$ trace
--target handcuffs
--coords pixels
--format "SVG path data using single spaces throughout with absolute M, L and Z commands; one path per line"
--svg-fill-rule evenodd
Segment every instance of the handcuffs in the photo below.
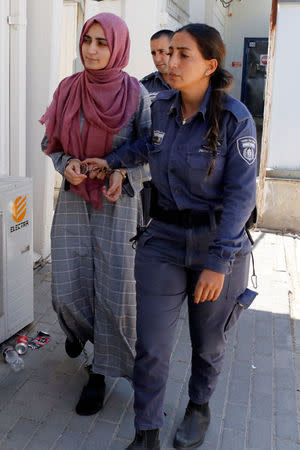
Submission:
M 80 173 L 86 175 L 90 173 L 99 172 L 97 173 L 102 173 L 106 176 L 110 176 L 112 173 L 117 172 L 121 173 L 123 179 L 126 179 L 126 176 L 121 169 L 109 169 L 106 167 L 101 168 L 95 167 L 91 169 L 89 169 L 89 165 L 86 163 L 81 163 L 80 166 Z

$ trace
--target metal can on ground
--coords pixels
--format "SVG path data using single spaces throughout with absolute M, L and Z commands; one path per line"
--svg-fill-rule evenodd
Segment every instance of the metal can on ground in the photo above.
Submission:
M 22 355 L 26 353 L 28 349 L 28 338 L 24 335 L 20 335 L 19 337 L 18 335 L 16 342 L 15 349 L 19 355 Z

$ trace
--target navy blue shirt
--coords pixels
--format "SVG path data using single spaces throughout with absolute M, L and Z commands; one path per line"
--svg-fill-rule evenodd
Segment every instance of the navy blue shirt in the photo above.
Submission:
M 212 159 L 212 152 L 205 146 L 205 136 L 208 130 L 207 117 L 207 108 L 210 97 L 210 87 L 198 112 L 190 121 L 183 125 L 181 121 L 181 94 L 174 90 L 161 92 L 152 103 L 152 135 L 150 139 L 142 139 L 130 144 L 126 144 L 110 154 L 106 158 L 111 168 L 141 164 L 149 161 L 153 181 L 159 192 L 159 205 L 167 209 L 202 211 L 221 210 L 222 216 L 215 239 L 209 250 L 206 268 L 222 273 L 228 273 L 236 253 L 242 248 L 249 249 L 249 244 L 244 225 L 255 205 L 256 177 L 256 131 L 254 122 L 245 105 L 227 94 L 224 98 L 224 109 L 220 125 L 219 142 L 214 170 L 211 175 L 206 175 Z
M 146 76 L 142 79 L 140 81 L 145 87 L 149 93 L 149 95 L 152 102 L 156 97 L 159 92 L 166 90 L 170 90 L 172 88 L 166 82 L 158 70 Z

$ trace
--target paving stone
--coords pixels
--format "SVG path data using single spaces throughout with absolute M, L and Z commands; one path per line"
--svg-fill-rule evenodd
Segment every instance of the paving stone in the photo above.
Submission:
M 109 448 L 109 446 L 113 440 L 113 438 L 116 432 L 116 424 L 105 422 L 98 421 L 96 426 L 86 437 L 80 448 L 82 450 L 94 450 L 100 448 L 104 450 Z
M 69 420 L 66 425 L 64 429 L 64 431 L 78 431 L 87 433 L 95 427 L 97 422 L 97 415 L 83 416 L 78 415 L 75 411 L 72 415 L 71 413 Z
M 237 339 L 239 343 L 243 343 L 247 344 L 251 346 L 253 340 L 254 334 L 254 327 L 253 318 L 250 314 L 248 317 L 248 311 L 242 314 L 238 322 L 237 327 L 238 328 L 237 333 Z
M 131 441 L 130 442 L 128 441 L 118 439 L 114 439 L 109 447 L 109 450 L 123 450 L 128 446 Z
M 270 450 L 272 447 L 272 424 L 271 422 L 259 419 L 260 420 L 251 420 L 249 424 L 248 445 L 248 449 L 259 449 Z
M 2 434 L 2 438 L 4 438 L 7 433 L 13 428 L 19 419 L 19 411 L 15 410 L 13 415 L 9 415 L 8 413 L 4 411 L 0 412 L 0 433 Z M 0 440 L 1 442 L 1 437 Z
M 190 372 L 190 363 L 184 361 L 178 360 L 177 361 L 174 357 L 173 361 L 171 361 L 170 366 L 169 378 L 176 381 L 180 381 L 183 383 L 186 379 Z
M 224 405 L 226 402 L 226 392 L 221 392 L 215 391 L 210 401 L 210 407 L 213 414 L 218 417 L 222 417 L 223 413 Z
M 253 351 L 252 347 L 252 343 L 246 342 L 248 343 L 239 343 L 238 341 L 237 347 L 235 353 L 235 359 L 241 361 L 252 361 L 252 355 Z
M 272 376 L 273 366 L 273 360 L 272 355 L 266 356 L 268 355 L 257 354 L 259 353 L 255 352 L 253 358 L 253 364 L 255 367 L 254 371 L 258 373 L 267 375 Z
M 189 347 L 187 347 L 186 343 L 179 342 L 176 347 L 174 352 L 172 355 L 172 359 L 182 362 L 190 363 L 191 357 L 191 348 Z
M 1 443 L 1 447 L 5 448 L 14 449 L 22 449 L 27 443 L 31 438 L 38 426 L 38 422 L 22 417 L 20 418 L 12 429 L 8 433 L 6 439 Z
M 286 390 L 284 389 L 293 390 L 296 392 L 295 386 L 295 382 L 293 370 L 286 368 L 276 368 L 274 369 L 275 381 L 276 389 L 281 389 Z
M 240 361 L 238 360 L 233 362 L 232 366 L 231 379 L 231 383 L 232 383 L 238 380 L 240 381 L 244 381 L 249 382 L 250 379 L 252 374 L 253 369 L 252 368 L 252 363 L 248 361 Z
M 60 436 L 58 436 L 58 438 L 55 442 L 52 448 L 56 450 L 75 450 L 83 448 L 82 446 L 85 441 L 86 437 L 87 436 L 83 433 L 71 431 L 67 431 L 69 432 L 65 432 Z M 99 440 L 98 445 L 100 441 Z
M 178 409 L 179 400 L 182 394 L 182 390 L 185 389 L 186 385 L 182 386 L 182 384 L 169 379 L 167 386 L 164 404 L 164 408 L 163 408 L 165 416 L 164 421 L 164 426 L 161 432 L 161 437 L 162 441 L 166 439 L 166 435 L 174 422 L 174 416 L 175 418 L 177 407 Z M 186 407 L 187 403 L 183 405 Z
M 299 450 L 300 446 L 300 441 L 296 442 L 289 441 L 277 439 L 275 441 L 275 449 L 278 450 Z
M 33 420 L 40 421 L 43 419 L 52 408 L 54 403 L 53 399 L 43 395 L 38 396 L 40 397 L 33 397 L 31 401 L 27 402 L 22 402 L 23 406 L 24 404 L 24 409 L 27 408 L 26 413 L 26 417 Z
M 294 370 L 294 366 L 293 355 L 292 351 L 281 350 L 276 348 L 275 353 L 274 351 L 275 367 L 278 368 L 287 368 L 291 370 Z
M 234 382 L 236 383 L 231 383 L 229 387 L 229 394 L 228 401 L 232 403 L 241 404 L 248 404 L 249 398 L 249 390 L 250 386 L 249 382 L 241 381 L 238 380 Z
M 213 448 L 217 448 L 221 430 L 222 422 L 220 418 L 212 414 L 210 424 L 205 437 L 205 441 L 207 446 L 209 445 Z M 201 450 L 202 450 L 202 446 L 201 445 Z
M 246 429 L 247 414 L 248 410 L 248 405 L 241 405 L 229 403 L 228 402 L 226 408 L 225 412 L 224 427 L 230 429 L 242 430 L 242 431 Z
M 103 408 L 98 415 L 98 422 L 103 420 L 116 423 L 119 423 L 120 419 L 123 414 L 126 407 L 130 401 L 133 397 L 133 390 L 131 386 L 127 380 L 123 379 L 117 379 L 111 394 L 108 398 Z
M 289 315 L 287 315 L 283 316 L 282 314 L 278 315 L 279 314 L 275 314 L 274 317 L 274 328 L 275 342 L 275 346 L 278 348 L 291 350 L 293 348 L 291 347 L 292 343 L 291 334 L 290 319 Z
M 273 389 L 272 381 L 272 377 L 268 375 L 261 374 L 254 371 L 252 383 L 252 388 L 254 393 L 258 393 L 266 395 L 272 395 Z
M 294 390 L 280 389 L 276 389 L 275 392 L 275 408 L 276 414 L 296 414 L 297 408 L 295 396 L 295 392 Z
M 63 432 L 64 430 L 64 426 L 55 425 L 51 425 L 46 423 L 43 423 L 36 431 L 32 437 L 28 445 L 29 449 L 31 447 L 31 443 L 37 441 L 44 441 L 48 442 L 48 448 L 52 448 L 51 447 Z
M 236 326 L 227 333 L 228 342 L 222 371 L 210 403 L 212 415 L 212 422 L 201 450 L 256 450 L 265 448 L 269 450 L 294 450 L 300 448 L 297 419 L 297 408 L 300 414 L 300 394 L 296 392 L 299 382 L 300 359 L 294 353 L 295 349 L 300 355 L 300 321 L 293 320 L 293 343 L 289 305 L 288 290 L 290 286 L 288 275 L 294 267 L 287 269 L 282 236 L 255 232 L 255 254 L 257 271 L 260 275 L 259 295 L 249 310 L 242 314 Z M 84 417 L 75 414 L 74 409 L 82 389 L 88 378 L 84 365 L 91 360 L 93 345 L 87 345 L 84 352 L 77 358 L 71 359 L 66 356 L 64 346 L 65 336 L 59 325 L 51 304 L 50 279 L 51 266 L 47 265 L 34 274 L 35 296 L 35 321 L 22 330 L 27 336 L 34 336 L 38 330 L 44 329 L 51 334 L 51 342 L 39 350 L 31 350 L 24 356 L 25 370 L 18 373 L 12 373 L 7 365 L 0 361 L 0 449 L 52 450 L 101 449 L 121 450 L 126 448 L 134 437 L 134 421 L 132 389 L 127 381 L 108 377 L 104 410 L 95 415 Z M 161 433 L 162 450 L 171 449 L 175 432 L 183 417 L 188 400 L 188 380 L 190 372 L 191 347 L 188 326 L 187 302 L 182 307 L 177 327 L 176 339 L 171 358 L 170 371 L 165 403 L 166 417 Z M 7 342 L 14 344 L 15 336 Z
M 272 421 L 272 417 L 273 413 L 272 408 L 272 395 L 266 395 L 261 393 L 253 392 L 252 396 L 251 407 L 251 418 L 254 419 L 263 419 L 268 421 Z
M 245 438 L 244 432 L 239 430 L 225 429 L 224 430 L 222 436 L 221 449 L 224 450 L 245 450 L 244 442 Z
M 260 316 L 257 312 L 256 314 L 255 331 L 256 338 L 259 342 L 262 338 L 272 338 L 273 330 L 272 314 L 264 314 L 263 317 L 261 312 Z
M 273 342 L 272 338 L 266 337 L 265 338 L 261 338 L 258 342 L 256 339 L 255 352 L 258 354 L 263 355 L 272 356 L 273 352 Z
M 131 401 L 126 410 L 125 413 L 121 419 L 119 428 L 117 432 L 117 438 L 122 438 L 130 440 L 134 435 L 134 417 L 133 402 Z
M 50 443 L 49 441 L 34 439 L 30 441 L 30 442 L 25 448 L 25 450 L 50 450 Z M 54 434 L 55 436 L 55 431 Z
M 294 413 L 288 414 L 282 415 L 284 414 L 276 414 L 276 419 L 275 423 L 276 433 L 277 437 L 284 439 L 295 441 L 299 439 L 297 421 L 295 420 L 296 414 L 296 410 Z

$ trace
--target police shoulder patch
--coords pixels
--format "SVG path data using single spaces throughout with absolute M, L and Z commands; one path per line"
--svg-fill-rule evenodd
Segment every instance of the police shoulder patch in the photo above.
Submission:
M 157 130 L 154 130 L 152 140 L 153 144 L 158 145 L 160 145 L 162 143 L 165 133 L 165 132 Z
M 250 165 L 256 160 L 257 152 L 257 150 L 256 139 L 251 136 L 247 136 L 237 139 L 237 148 L 241 157 Z
M 151 101 L 152 102 L 156 97 L 158 93 L 159 92 L 149 92 L 149 97 Z

